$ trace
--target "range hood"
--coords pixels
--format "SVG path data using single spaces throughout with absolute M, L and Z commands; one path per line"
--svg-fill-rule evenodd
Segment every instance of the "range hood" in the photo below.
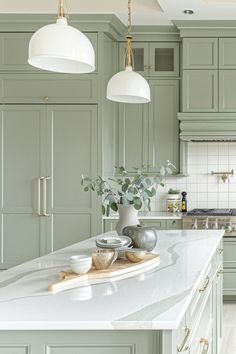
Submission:
M 213 141 L 223 142 L 225 141 L 229 142 L 232 141 L 236 142 L 236 113 L 179 113 L 178 118 L 180 121 L 180 139 L 184 141 Z

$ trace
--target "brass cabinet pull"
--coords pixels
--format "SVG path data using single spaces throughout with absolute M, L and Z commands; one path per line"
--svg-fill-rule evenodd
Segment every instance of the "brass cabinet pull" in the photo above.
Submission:
M 38 180 L 38 208 L 37 212 L 38 216 L 42 216 L 41 209 L 41 182 L 43 178 L 41 177 L 39 177 Z
M 202 350 L 200 354 L 207 354 L 208 352 L 209 346 L 209 342 L 206 338 L 202 338 L 200 339 L 200 343 L 202 346 Z
M 202 288 L 199 288 L 198 291 L 201 292 L 205 291 L 209 284 L 210 279 L 208 275 L 205 280 L 205 282 Z
M 218 276 L 223 275 L 223 269 L 219 270 L 217 273 L 217 277 L 220 277 Z
M 44 95 L 43 100 L 47 102 L 48 100 L 49 102 L 49 97 L 47 96 L 45 96 Z
M 43 216 L 48 217 L 51 215 L 47 213 L 47 188 L 46 184 L 50 177 L 45 177 L 43 176 L 38 178 L 38 210 L 37 214 L 42 217 Z M 41 204 L 41 200 L 43 197 L 43 207 Z M 41 193 L 41 190 L 41 185 L 43 185 L 43 189 Z
M 219 248 L 217 249 L 218 253 L 218 254 L 222 254 L 223 250 L 223 248 Z
M 42 216 L 48 217 L 50 216 L 47 212 L 47 180 L 50 180 L 50 177 L 44 177 L 42 178 L 43 182 L 43 209 Z
M 178 352 L 184 352 L 188 350 L 189 348 L 190 347 L 186 346 L 186 344 L 188 340 L 189 336 L 191 332 L 191 331 L 186 325 L 185 328 L 185 336 L 182 343 L 179 347 L 177 347 Z
M 151 68 L 150 67 L 149 65 L 144 65 L 144 69 L 146 70 Z

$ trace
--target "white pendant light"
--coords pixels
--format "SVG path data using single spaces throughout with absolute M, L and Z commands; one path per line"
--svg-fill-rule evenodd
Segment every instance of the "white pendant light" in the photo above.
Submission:
M 29 45 L 29 54 L 28 61 L 30 65 L 45 70 L 62 73 L 87 73 L 95 71 L 95 55 L 93 47 L 89 39 L 81 32 L 68 24 L 65 16 L 64 5 L 64 0 L 59 0 L 59 11 L 57 20 L 55 24 L 46 25 L 35 32 L 31 38 Z
M 131 23 L 131 0 L 128 0 L 128 35 L 126 36 L 127 40 L 127 48 L 125 53 L 124 64 L 125 69 L 123 71 L 119 72 L 112 77 L 109 81 L 107 87 L 107 99 L 117 102 L 130 103 L 146 103 L 150 102 L 150 88 L 148 82 L 144 78 L 144 77 L 137 73 L 133 69 L 134 65 L 134 61 L 132 49 Z

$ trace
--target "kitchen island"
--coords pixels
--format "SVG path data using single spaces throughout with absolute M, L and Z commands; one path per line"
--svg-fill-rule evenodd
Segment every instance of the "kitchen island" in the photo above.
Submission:
M 85 283 L 83 288 L 75 288 L 51 295 L 47 290 L 48 285 L 57 281 L 59 271 L 68 268 L 70 255 L 89 253 L 95 246 L 95 237 L 13 268 L 0 274 L 0 354 L 160 354 L 172 354 L 185 351 L 192 354 L 205 353 L 220 354 L 222 294 L 222 243 L 223 231 L 209 230 L 171 230 L 158 232 L 158 243 L 155 251 L 160 254 L 161 262 L 158 267 L 141 275 L 137 275 L 128 279 L 93 285 Z

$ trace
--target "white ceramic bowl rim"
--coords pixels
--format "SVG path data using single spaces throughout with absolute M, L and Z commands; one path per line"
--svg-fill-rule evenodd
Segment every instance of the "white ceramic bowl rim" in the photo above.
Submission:
M 71 262 L 76 262 L 80 261 L 89 260 L 91 259 L 91 256 L 87 255 L 73 255 L 75 256 L 71 256 L 70 259 Z

